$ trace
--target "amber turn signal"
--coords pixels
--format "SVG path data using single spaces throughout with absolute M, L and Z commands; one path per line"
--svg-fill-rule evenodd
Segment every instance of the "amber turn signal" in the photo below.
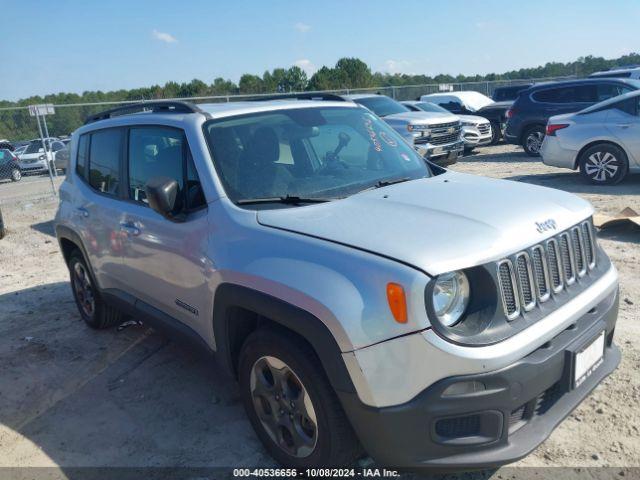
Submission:
M 396 322 L 401 323 L 407 323 L 408 319 L 407 314 L 407 309 L 405 293 L 403 288 L 401 285 L 394 283 L 387 283 L 387 296 L 389 307 Z

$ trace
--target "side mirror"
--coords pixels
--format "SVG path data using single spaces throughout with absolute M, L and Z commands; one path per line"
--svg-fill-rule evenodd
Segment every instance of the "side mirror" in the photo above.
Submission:
M 178 220 L 175 215 L 176 204 L 178 200 L 179 188 L 178 182 L 174 179 L 167 177 L 153 177 L 145 184 L 145 192 L 148 203 L 151 208 L 166 218 L 173 220 Z

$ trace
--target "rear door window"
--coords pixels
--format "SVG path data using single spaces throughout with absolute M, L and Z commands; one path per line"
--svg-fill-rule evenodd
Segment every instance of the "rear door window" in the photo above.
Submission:
M 118 196 L 120 183 L 120 169 L 122 149 L 122 130 L 114 128 L 98 131 L 91 134 L 91 139 L 89 152 L 89 184 L 95 189 L 102 193 L 115 196 Z
M 536 102 L 547 103 L 574 103 L 577 101 L 576 96 L 576 88 L 572 86 L 567 87 L 549 88 L 533 93 L 533 98 Z

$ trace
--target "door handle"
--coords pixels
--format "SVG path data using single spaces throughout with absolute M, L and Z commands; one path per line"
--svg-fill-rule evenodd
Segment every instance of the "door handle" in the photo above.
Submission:
M 632 125 L 630 124 L 617 124 L 618 127 L 623 128 L 625 129 L 630 127 Z
M 82 207 L 80 207 L 76 209 L 78 214 L 79 215 L 85 218 L 89 217 L 89 213 L 88 210 Z
M 138 236 L 141 234 L 141 230 L 137 227 L 134 225 L 130 223 L 121 223 L 120 226 L 120 230 L 124 232 L 129 236 Z

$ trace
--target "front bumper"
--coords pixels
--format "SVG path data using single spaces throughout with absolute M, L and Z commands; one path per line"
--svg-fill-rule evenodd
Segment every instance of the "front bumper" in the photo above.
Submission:
M 438 470 L 464 470 L 494 467 L 515 461 L 527 455 L 549 436 L 553 430 L 620 362 L 620 352 L 612 341 L 618 310 L 618 292 L 614 291 L 570 326 L 535 351 L 506 367 L 494 372 L 448 377 L 432 385 L 408 402 L 395 406 L 379 408 L 367 406 L 358 399 L 357 395 L 339 393 L 346 412 L 364 447 L 377 463 L 384 466 L 414 469 L 428 468 Z M 573 355 L 595 338 L 601 331 L 605 331 L 605 350 L 603 362 L 579 387 L 572 389 L 571 382 Z M 461 381 L 476 381 L 486 385 L 485 390 L 463 395 L 445 397 L 443 393 L 448 386 Z
M 492 133 L 490 129 L 488 133 L 483 134 L 477 128 L 464 126 L 462 129 L 462 136 L 464 143 L 464 148 L 473 148 L 482 146 L 490 144 L 492 139 Z
M 48 171 L 47 163 L 43 160 L 39 160 L 34 162 L 25 162 L 23 161 L 19 162 L 20 167 L 23 173 L 28 172 L 41 172 Z
M 435 145 L 428 143 L 417 143 L 413 145 L 422 157 L 439 165 L 444 166 L 456 163 L 457 159 L 462 155 L 464 148 L 464 142 L 461 140 L 448 144 L 442 145 Z

